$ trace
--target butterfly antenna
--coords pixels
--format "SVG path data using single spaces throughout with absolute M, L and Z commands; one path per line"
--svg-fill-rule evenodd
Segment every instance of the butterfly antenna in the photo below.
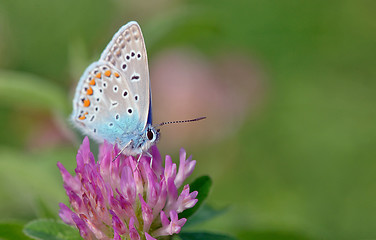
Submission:
M 165 125 L 169 124 L 182 123 L 192 122 L 202 120 L 207 118 L 205 117 L 200 117 L 198 118 L 186 120 L 182 120 L 174 121 L 163 122 L 155 126 L 155 128 Z

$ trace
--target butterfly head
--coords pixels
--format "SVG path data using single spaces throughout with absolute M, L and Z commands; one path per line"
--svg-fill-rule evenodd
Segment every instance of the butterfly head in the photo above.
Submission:
M 157 129 L 152 126 L 153 125 L 148 125 L 143 134 L 143 139 L 144 139 L 143 143 L 141 147 L 144 150 L 142 151 L 146 151 L 159 140 L 160 136 L 160 129 Z
M 155 129 L 154 127 L 150 126 L 149 126 L 146 131 L 146 135 L 147 139 L 148 140 L 153 143 L 158 141 L 160 136 L 160 129 Z

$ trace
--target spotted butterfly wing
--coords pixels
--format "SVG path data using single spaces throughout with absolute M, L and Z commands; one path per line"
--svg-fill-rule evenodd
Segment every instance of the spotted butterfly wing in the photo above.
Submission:
M 85 134 L 100 142 L 106 140 L 112 144 L 116 143 L 123 147 L 132 141 L 137 142 L 137 138 L 144 132 L 147 124 L 151 124 L 151 104 L 150 83 L 146 50 L 144 41 L 140 27 L 136 22 L 130 22 L 122 27 L 115 35 L 102 54 L 99 61 L 95 62 L 88 67 L 81 78 L 78 84 L 73 103 L 73 112 L 71 116 L 73 123 Z

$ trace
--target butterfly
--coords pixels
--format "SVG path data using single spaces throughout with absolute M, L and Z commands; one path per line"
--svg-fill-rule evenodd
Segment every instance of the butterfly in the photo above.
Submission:
M 164 122 L 156 126 L 152 126 L 152 111 L 150 82 L 146 49 L 144 39 L 140 27 L 137 22 L 131 21 L 119 29 L 101 55 L 99 60 L 91 64 L 85 71 L 78 83 L 73 101 L 73 111 L 71 115 L 71 119 L 74 125 L 85 134 L 99 142 L 107 141 L 112 144 L 118 144 L 121 148 L 121 152 L 125 154 L 134 156 L 139 154 L 148 153 L 148 149 L 159 140 L 160 135 L 158 127 L 166 124 L 195 121 L 199 120 L 203 118 L 182 121 Z

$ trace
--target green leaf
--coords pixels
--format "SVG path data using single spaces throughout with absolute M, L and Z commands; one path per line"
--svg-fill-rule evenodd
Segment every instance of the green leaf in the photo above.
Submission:
M 206 204 L 205 204 L 188 220 L 184 226 L 185 227 L 196 225 L 205 221 L 209 220 L 226 212 L 227 212 L 228 208 L 229 207 L 225 207 L 220 209 L 215 209 L 210 206 Z
M 236 240 L 236 238 L 227 235 L 219 234 L 204 232 L 183 232 L 179 234 L 179 237 L 183 240 L 203 240 L 201 239 L 210 240 Z
M 5 240 L 15 240 L 13 239 L 22 240 L 29 240 L 31 239 L 22 232 L 24 226 L 20 223 L 10 222 L 2 222 L 4 223 L 0 223 L 0 239 Z
M 77 229 L 67 225 L 62 222 L 58 222 L 53 220 L 42 219 L 38 219 L 31 222 L 26 225 L 24 229 L 24 233 L 29 236 L 35 239 L 44 240 L 77 240 L 82 239 Z
M 212 185 L 212 181 L 210 177 L 208 176 L 203 176 L 196 178 L 190 185 L 190 191 L 198 191 L 198 193 L 197 197 L 198 201 L 194 207 L 186 210 L 183 212 L 179 214 L 179 218 L 188 218 L 194 214 L 200 207 L 209 194 L 210 189 Z
M 4 105 L 4 103 L 14 106 L 44 110 L 67 113 L 69 108 L 67 99 L 66 98 L 66 93 L 55 85 L 50 83 L 47 79 L 42 78 L 35 75 L 25 73 L 6 71 L 0 71 L 0 99 Z
M 272 240 L 276 239 L 281 240 L 310 240 L 313 238 L 311 238 L 306 234 L 299 232 L 286 231 L 286 230 L 283 231 L 279 230 L 275 230 L 269 229 L 271 230 L 247 230 L 238 232 L 237 236 L 241 239 L 253 239 Z

